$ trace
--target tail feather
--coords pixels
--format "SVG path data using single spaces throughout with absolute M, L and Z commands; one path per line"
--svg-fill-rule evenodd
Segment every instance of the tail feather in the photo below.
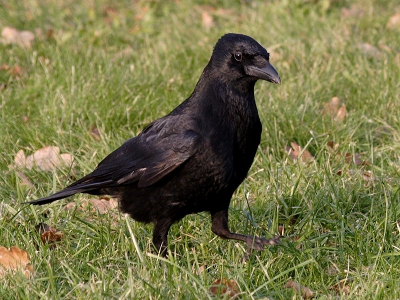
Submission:
M 50 203 L 73 195 L 79 193 L 99 194 L 95 192 L 100 190 L 99 189 L 110 186 L 108 185 L 113 181 L 109 180 L 98 182 L 93 182 L 87 181 L 87 177 L 85 177 L 74 183 L 62 190 L 56 193 L 46 197 L 27 202 L 21 204 L 26 204 L 41 205 Z
M 27 202 L 22 203 L 24 204 L 28 204 L 39 205 L 47 204 L 67 197 L 82 192 L 82 189 L 78 189 L 77 191 L 76 189 L 70 190 L 66 189 L 52 195 L 42 198 Z

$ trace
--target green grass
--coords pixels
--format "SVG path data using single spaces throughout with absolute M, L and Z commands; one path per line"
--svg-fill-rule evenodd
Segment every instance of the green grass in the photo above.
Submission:
M 393 29 L 385 27 L 391 15 L 400 11 L 400 5 L 388 0 L 262 1 L 206 1 L 62 1 L 45 0 L 41 1 L 0 1 L 0 25 L 35 32 L 35 28 L 42 29 L 31 49 L 0 44 L 0 65 L 19 66 L 24 70 L 21 76 L 15 76 L 5 70 L 0 70 L 0 83 L 8 86 L 0 92 L 0 134 L 2 138 L 0 158 L 0 246 L 17 246 L 28 251 L 35 273 L 30 279 L 17 275 L 2 279 L 0 294 L 5 299 L 203 299 L 213 298 L 209 292 L 212 283 L 219 278 L 234 279 L 238 285 L 243 299 L 301 299 L 300 295 L 284 286 L 290 279 L 312 289 L 318 299 L 399 299 L 400 256 L 400 25 Z M 47 145 L 59 146 L 62 152 L 75 155 L 75 177 L 87 174 L 103 158 L 127 139 L 139 133 L 149 122 L 167 113 L 189 96 L 209 57 L 216 40 L 226 32 L 239 32 L 252 36 L 271 52 L 271 62 L 281 75 L 282 86 L 259 82 L 256 87 L 257 102 L 264 129 L 261 144 L 248 178 L 235 194 L 230 208 L 230 225 L 235 231 L 269 237 L 276 233 L 280 224 L 285 228 L 283 244 L 253 254 L 247 262 L 243 261 L 244 245 L 215 237 L 210 230 L 210 217 L 205 213 L 189 216 L 173 226 L 169 237 L 171 254 L 166 262 L 151 254 L 151 226 L 135 222 L 120 214 L 98 215 L 89 209 L 65 211 L 66 200 L 42 207 L 25 207 L 22 202 L 47 195 L 71 182 L 71 170 L 64 168 L 48 173 L 38 169 L 22 170 L 33 184 L 31 188 L 22 185 L 15 169 L 10 168 L 18 151 L 22 148 L 28 155 Z M 53 249 L 42 243 L 34 226 L 42 221 L 64 232 L 66 238 Z M 345 122 L 338 122 L 320 111 L 334 95 L 344 100 L 348 113 Z M 311 164 L 293 163 L 283 149 L 293 141 L 308 148 L 315 158 Z M 346 163 L 344 153 L 361 154 L 367 165 L 357 166 Z M 201 14 L 205 9 L 214 17 L 214 24 L 208 32 L 203 28 Z M 345 16 L 342 10 L 353 4 L 364 12 L 361 16 Z M 378 55 L 365 54 L 358 46 L 366 42 L 380 50 Z M 345 282 L 347 294 L 341 294 L 329 288 L 341 281 Z M 328 150 L 328 141 L 337 142 L 339 155 Z M 91 127 L 97 127 L 101 134 L 100 141 L 91 134 Z M 361 174 L 370 170 L 375 180 L 366 181 Z M 88 197 L 80 195 L 74 198 L 78 203 Z

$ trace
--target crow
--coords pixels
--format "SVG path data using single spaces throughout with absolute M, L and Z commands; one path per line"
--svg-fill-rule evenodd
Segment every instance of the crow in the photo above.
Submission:
M 228 210 L 233 193 L 244 180 L 253 162 L 261 137 L 262 126 L 259 117 L 254 94 L 255 83 L 260 79 L 277 84 L 281 82 L 278 73 L 269 62 L 269 52 L 252 38 L 241 34 L 227 33 L 217 41 L 210 59 L 202 73 L 191 95 L 167 115 L 151 123 L 138 135 L 128 140 L 98 164 L 94 171 L 68 186 L 64 189 L 52 195 L 26 203 L 37 205 L 46 204 L 79 193 L 95 195 L 110 195 L 118 198 L 121 211 L 128 214 L 135 220 L 146 223 L 153 223 L 154 227 L 152 240 L 155 248 L 162 256 L 166 256 L 168 233 L 171 225 L 189 214 L 205 211 L 210 212 L 212 223 L 211 228 L 213 233 L 221 237 L 245 242 L 249 249 L 263 250 L 264 245 L 276 244 L 280 238 L 265 239 L 231 232 L 228 226 Z

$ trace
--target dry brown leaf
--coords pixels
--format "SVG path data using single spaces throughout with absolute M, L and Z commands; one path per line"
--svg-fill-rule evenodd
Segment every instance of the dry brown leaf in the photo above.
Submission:
M 74 202 L 69 202 L 68 204 L 64 206 L 64 210 L 68 211 L 69 210 L 74 209 L 76 207 L 76 203 Z
M 234 14 L 233 10 L 229 9 L 219 8 L 217 8 L 215 12 L 216 15 L 221 16 L 232 17 L 233 13 Z
M 19 150 L 16 155 L 14 159 L 15 166 L 18 168 L 24 168 L 26 165 L 26 158 L 25 154 L 23 150 Z
M 337 152 L 339 145 L 340 144 L 333 142 L 335 141 L 328 141 L 327 145 L 328 149 L 334 152 Z
M 385 44 L 380 42 L 379 44 L 379 48 L 384 51 L 390 53 L 394 52 L 394 50 L 392 48 Z
M 25 71 L 24 69 L 17 65 L 13 65 L 15 66 L 11 66 L 8 71 L 9 74 L 14 77 L 21 77 Z
M 288 154 L 293 161 L 297 161 L 300 157 L 302 162 L 310 162 L 314 160 L 313 156 L 311 154 L 308 150 L 304 149 L 295 142 L 291 142 L 291 147 L 287 146 L 286 147 L 285 149 Z
M 41 40 L 49 40 L 54 39 L 56 38 L 56 34 L 53 28 L 49 28 L 45 30 L 44 30 L 40 28 L 35 28 L 34 32 L 36 37 Z
M 278 228 L 278 233 L 280 236 L 284 236 L 284 234 L 285 230 L 283 225 L 279 225 Z
M 34 186 L 27 176 L 22 172 L 17 171 L 16 173 L 19 178 L 20 178 L 21 182 L 20 184 L 23 186 L 26 186 L 30 188 L 33 188 Z
M 101 138 L 101 137 L 100 133 L 98 129 L 94 124 L 91 128 L 90 132 L 91 136 L 95 138 L 96 140 L 100 140 Z
M 0 278 L 4 277 L 8 272 L 14 273 L 21 270 L 26 277 L 30 277 L 30 276 L 33 271 L 33 267 L 31 266 L 29 257 L 27 252 L 15 246 L 12 246 L 9 251 L 6 247 L 2 246 L 0 248 Z
M 339 294 L 343 294 L 346 295 L 350 294 L 350 290 L 351 290 L 349 285 L 346 285 L 347 281 L 347 279 L 345 279 L 329 287 L 328 286 L 328 290 L 334 291 L 335 292 Z
M 366 161 L 362 160 L 362 154 L 360 153 L 355 153 L 354 155 L 350 153 L 346 153 L 345 156 L 345 161 L 350 164 L 354 164 L 358 166 L 366 165 L 370 165 L 370 163 Z
M 9 65 L 4 63 L 0 66 L 0 70 L 5 71 L 10 75 L 14 77 L 20 77 L 27 71 L 21 67 L 17 65 L 9 66 Z
M 337 265 L 335 264 L 331 264 L 326 270 L 326 274 L 329 276 L 333 276 L 338 275 L 339 271 L 340 271 Z
M 118 207 L 118 200 L 114 198 L 107 198 L 103 197 L 105 198 L 95 199 L 90 199 L 89 201 L 93 207 L 97 210 L 100 215 L 104 214 L 111 210 L 113 210 Z
M 60 155 L 60 148 L 55 146 L 47 146 L 38 150 L 33 154 L 26 157 L 23 150 L 18 151 L 14 159 L 15 165 L 20 168 L 27 167 L 25 168 L 32 169 L 34 166 L 39 168 L 44 171 L 50 171 L 54 170 L 59 167 L 64 166 L 71 166 L 74 159 L 72 155 L 65 153 Z
M 104 20 L 107 24 L 112 24 L 117 20 L 119 19 L 118 11 L 116 8 L 108 6 L 109 7 L 104 8 L 103 12 L 103 16 Z
M 200 265 L 197 273 L 199 273 L 197 275 L 203 274 L 206 269 L 205 265 L 201 265 L 201 267 Z
M 398 53 L 394 59 L 394 62 L 399 65 L 400 65 L 400 53 Z
M 398 12 L 396 13 L 390 17 L 387 23 L 386 27 L 389 29 L 391 29 L 400 28 L 400 12 Z
M 347 113 L 346 107 L 345 104 L 342 104 L 340 108 L 339 108 L 337 113 L 336 116 L 336 120 L 340 122 L 342 122 L 346 119 Z
M 101 215 L 113 210 L 118 207 L 118 199 L 116 198 L 112 198 L 105 196 L 100 197 L 102 198 L 95 198 L 82 201 L 79 206 L 78 208 L 76 202 L 71 202 L 64 206 L 64 210 L 68 210 L 75 209 L 77 206 L 77 210 L 81 210 L 79 211 L 86 210 L 89 206 L 92 208 Z
M 136 9 L 136 15 L 134 16 L 134 20 L 141 21 L 145 19 L 147 14 L 150 12 L 150 7 L 147 5 L 143 5 L 145 6 L 140 6 L 140 7 Z
M 213 295 L 222 295 L 226 296 L 226 295 L 231 299 L 235 299 L 239 297 L 240 291 L 238 286 L 235 280 L 231 279 L 230 280 L 222 279 L 218 279 L 213 282 L 209 292 Z
M 360 6 L 356 4 L 353 4 L 349 7 L 351 8 L 347 8 L 343 7 L 341 11 L 342 16 L 345 17 L 360 17 L 364 15 L 365 13 L 365 9 Z
M 215 26 L 214 19 L 210 13 L 204 10 L 203 10 L 201 15 L 202 17 L 202 25 L 206 32 L 210 32 L 208 31 L 212 28 L 211 27 Z
M 35 36 L 32 32 L 28 31 L 18 31 L 17 29 L 10 27 L 7 26 L 3 28 L 2 33 L 2 37 L 1 42 L 5 44 L 16 44 L 26 48 L 30 48 L 35 38 Z
M 285 288 L 291 288 L 295 290 L 297 294 L 298 293 L 301 294 L 302 298 L 305 299 L 310 299 L 314 297 L 314 294 L 312 290 L 307 287 L 303 286 L 300 284 L 291 280 L 289 280 L 287 284 L 286 283 Z
M 376 47 L 368 43 L 358 43 L 357 46 L 361 51 L 363 53 L 367 56 L 371 58 L 378 58 L 381 56 L 382 52 Z
M 371 171 L 367 170 L 367 171 L 355 169 L 350 169 L 349 172 L 350 176 L 354 178 L 354 177 L 361 176 L 361 177 L 364 181 L 371 182 L 378 180 L 373 175 Z
M 334 115 L 337 113 L 339 103 L 339 99 L 338 97 L 334 97 L 331 99 L 332 100 L 325 103 L 323 103 L 323 112 L 327 114 Z
M 349 175 L 349 177 L 354 179 L 355 178 L 360 177 L 366 182 L 365 185 L 366 186 L 378 180 L 372 173 L 371 171 L 367 170 L 368 171 L 357 169 L 350 169 L 346 172 L 340 169 L 336 171 L 336 173 L 339 177 L 340 176 L 347 174 Z
M 335 141 L 329 141 L 327 144 L 327 149 L 332 152 L 336 154 L 336 157 L 340 159 L 344 157 L 346 163 L 351 164 L 353 164 L 357 166 L 367 166 L 371 165 L 371 163 L 367 161 L 362 159 L 362 157 L 364 153 L 355 153 L 353 154 L 348 152 L 344 154 L 339 151 L 338 152 L 339 144 L 334 142 Z
M 72 155 L 67 153 L 62 153 L 60 156 L 60 158 L 58 166 L 64 165 L 67 166 L 72 166 L 74 159 Z
M 341 100 L 337 97 L 333 97 L 330 101 L 323 104 L 323 113 L 329 115 L 336 120 L 340 122 L 344 121 L 347 115 L 347 112 L 345 104 L 341 102 Z
M 60 231 L 55 228 L 50 226 L 45 223 L 40 223 L 36 226 L 35 227 L 36 229 L 39 233 L 41 237 L 42 242 L 45 244 L 53 244 L 62 240 L 64 235 L 63 232 Z
M 127 47 L 119 51 L 115 54 L 116 59 L 125 58 L 133 57 L 135 53 L 134 49 L 130 46 L 127 46 Z M 132 67 L 130 68 L 132 72 L 133 71 L 134 71 L 134 65 L 132 64 L 131 66 L 133 66 L 133 70 L 132 70 Z M 96 128 L 96 127 L 94 124 L 91 129 Z

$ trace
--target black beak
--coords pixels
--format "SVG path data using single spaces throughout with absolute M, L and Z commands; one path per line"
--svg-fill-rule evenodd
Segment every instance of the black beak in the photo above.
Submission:
M 246 73 L 251 76 L 257 77 L 257 78 L 271 82 L 276 84 L 280 84 L 281 82 L 279 75 L 273 66 L 268 62 L 266 63 L 268 64 L 264 67 L 260 68 L 253 65 L 246 68 Z

